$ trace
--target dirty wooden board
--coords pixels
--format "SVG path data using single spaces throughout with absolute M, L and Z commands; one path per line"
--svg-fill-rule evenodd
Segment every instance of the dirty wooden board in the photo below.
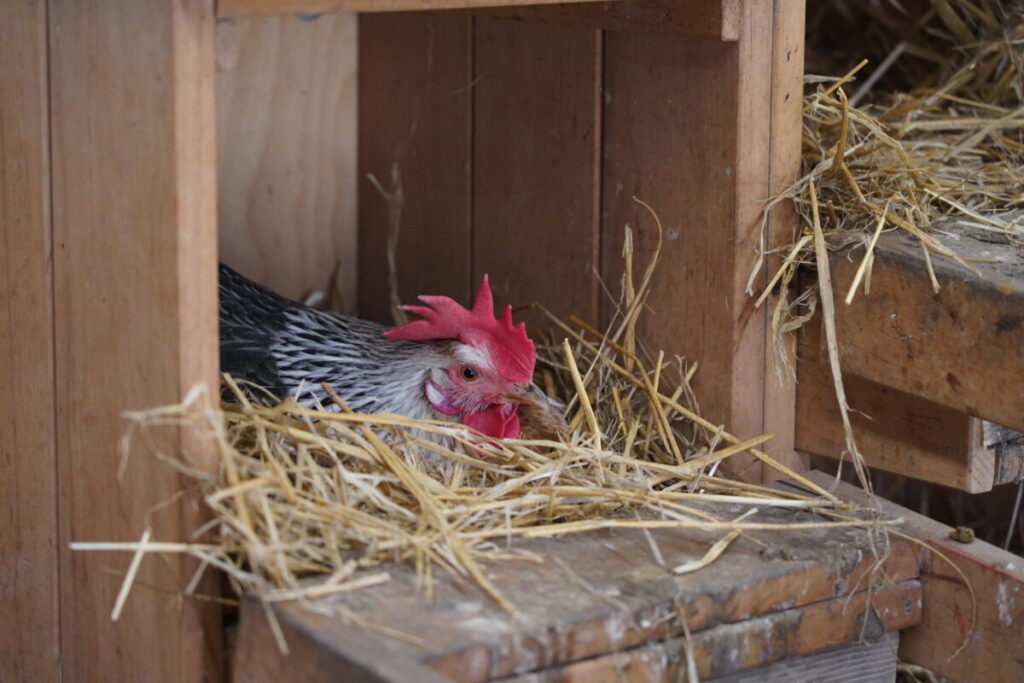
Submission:
M 609 32 L 605 35 L 605 86 L 602 220 L 602 273 L 614 292 L 622 271 L 623 226 L 633 226 L 639 265 L 652 253 L 658 235 L 649 214 L 632 200 L 635 196 L 652 205 L 666 228 L 660 266 L 653 279 L 649 309 L 641 320 L 640 333 L 652 350 L 663 349 L 670 360 L 678 353 L 701 363 L 694 382 L 704 416 L 741 436 L 764 433 L 765 314 L 755 310 L 745 288 L 757 254 L 753 248 L 760 234 L 763 199 L 769 195 L 773 26 L 773 3 L 743 2 L 739 37 L 737 42 L 691 41 L 668 35 Z M 756 463 L 746 475 L 760 480 L 761 466 Z M 606 306 L 604 319 L 609 320 L 611 308 Z
M 0 381 L 5 389 L 0 394 L 0 641 L 7 656 L 0 656 L 0 681 L 39 681 L 60 679 L 59 611 L 54 402 L 52 256 L 48 119 L 46 3 L 0 2 Z
M 218 220 L 220 259 L 243 274 L 288 297 L 301 298 L 316 290 L 326 290 L 335 275 L 343 309 L 354 313 L 356 268 L 356 15 L 335 12 L 307 22 L 295 17 L 226 20 L 217 23 L 217 72 Z
M 598 316 L 598 260 L 601 128 L 600 32 L 594 29 L 480 17 L 475 22 L 475 57 L 473 125 L 473 282 L 488 273 L 497 303 L 521 309 L 538 300 L 563 319 L 573 315 L 595 322 Z M 541 312 L 525 310 L 516 315 L 532 329 L 551 326 Z
M 855 439 L 869 466 L 974 493 L 991 490 L 994 482 L 995 458 L 993 451 L 983 447 L 981 421 L 948 407 L 844 371 L 843 378 Z M 810 321 L 800 332 L 796 417 L 796 445 L 801 451 L 837 458 L 846 451 L 845 435 L 829 367 L 822 346 L 820 314 Z
M 52 195 L 56 400 L 62 681 L 142 681 L 158 675 L 171 681 L 219 678 L 221 621 L 215 604 L 177 599 L 175 592 L 190 581 L 197 563 L 180 556 L 142 563 L 136 581 L 171 590 L 135 590 L 116 623 L 109 617 L 130 557 L 69 551 L 71 541 L 137 541 L 148 520 L 157 539 L 183 542 L 201 523 L 198 505 L 186 504 L 149 515 L 152 507 L 182 493 L 183 477 L 141 448 L 127 462 L 120 481 L 118 445 L 126 426 L 122 411 L 178 403 L 198 381 L 214 388 L 217 377 L 216 217 L 214 81 L 214 19 L 212 2 L 104 0 L 87 4 L 63 0 L 49 3 Z M 191 445 L 187 431 L 170 429 L 154 437 L 157 447 L 172 453 Z M 196 466 L 214 468 L 209 452 L 188 448 Z
M 503 5 L 532 5 L 555 4 L 564 0 L 219 0 L 217 4 L 217 13 L 219 17 L 258 15 L 312 14 L 340 10 L 363 12 L 393 12 L 484 7 Z M 575 0 L 579 2 L 593 2 L 598 0 Z
M 1021 648 L 1024 637 L 1024 559 L 979 540 L 964 545 L 949 539 L 951 528 L 914 512 L 883 500 L 882 509 L 889 515 L 906 519 L 905 531 L 930 544 L 938 551 L 923 555 L 923 611 L 921 623 L 901 633 L 899 654 L 901 658 L 924 666 L 930 670 L 958 681 L 1024 681 L 1024 653 Z M 938 556 L 939 552 L 952 559 L 967 576 L 977 596 L 978 629 L 971 634 L 972 605 L 969 593 L 954 570 Z M 841 482 L 835 492 L 846 500 L 861 502 L 865 496 L 859 489 Z M 835 479 L 819 471 L 808 475 L 820 485 L 832 485 Z M 969 635 L 967 646 L 955 657 L 951 657 Z
M 618 30 L 672 33 L 679 38 L 732 41 L 738 40 L 739 30 L 740 0 L 634 0 L 630 2 L 593 2 L 544 5 L 509 5 L 499 7 L 470 10 L 479 14 L 512 18 L 528 21 L 595 27 L 607 30 Z
M 869 552 L 864 530 L 846 529 L 750 533 L 763 544 L 743 539 L 736 541 L 710 570 L 676 576 L 659 563 L 651 543 L 640 530 L 613 530 L 566 537 L 513 542 L 512 546 L 541 554 L 542 561 L 487 563 L 486 572 L 520 611 L 514 618 L 503 612 L 473 586 L 457 586 L 447 575 L 436 575 L 432 602 L 416 586 L 415 570 L 406 564 L 385 566 L 392 580 L 379 587 L 315 601 L 314 607 L 343 606 L 366 624 L 395 629 L 422 642 L 416 644 L 371 633 L 291 603 L 275 606 L 276 615 L 298 637 L 314 637 L 322 662 L 349 651 L 383 660 L 410 659 L 461 681 L 476 681 L 558 666 L 631 648 L 659 639 L 681 637 L 680 612 L 694 634 L 727 624 L 742 632 L 745 620 L 766 619 L 779 633 L 771 653 L 779 657 L 817 650 L 856 638 L 853 622 L 863 610 L 862 600 L 868 587 L 880 588 L 878 610 L 885 631 L 917 622 L 917 549 L 905 543 L 894 543 L 882 571 L 871 572 L 878 565 Z M 719 533 L 652 531 L 653 544 L 669 567 L 702 556 Z M 783 521 L 820 520 L 810 512 L 769 510 L 758 513 L 755 519 Z M 244 636 L 239 649 L 272 649 L 273 643 Z M 802 617 L 815 627 L 790 637 L 785 635 Z M 713 666 L 713 637 L 706 652 L 708 670 L 721 671 Z M 736 666 L 758 664 L 754 650 Z M 242 619 L 263 618 L 255 604 Z M 737 506 L 717 509 L 727 516 L 741 512 Z M 840 605 L 855 593 L 846 612 Z
M 837 304 L 836 321 L 844 370 L 1016 430 L 1024 430 L 1024 257 L 1016 247 L 985 242 L 966 235 L 943 237 L 943 241 L 963 258 L 970 259 L 981 275 L 976 275 L 949 259 L 933 255 L 931 259 L 941 288 L 937 294 L 932 291 L 920 243 L 900 233 L 883 234 L 875 249 L 870 295 L 859 292 L 851 305 Z M 862 250 L 854 250 L 849 256 L 842 252 L 831 259 L 837 298 L 844 296 L 859 264 Z
M 470 297 L 471 241 L 470 227 L 471 195 L 472 17 L 423 14 L 364 15 L 359 18 L 359 109 L 358 178 L 359 208 L 358 307 L 360 315 L 383 322 L 391 322 L 388 285 L 387 240 L 389 225 L 388 204 L 366 176 L 372 173 L 387 191 L 393 191 L 392 169 L 399 170 L 404 199 L 396 257 L 400 296 L 408 304 L 421 294 L 447 295 L 466 303 Z

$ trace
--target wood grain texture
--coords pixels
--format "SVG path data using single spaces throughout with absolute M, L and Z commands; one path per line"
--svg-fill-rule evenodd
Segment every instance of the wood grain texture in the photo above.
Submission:
M 473 161 L 473 281 L 488 273 L 497 303 L 523 310 L 536 300 L 564 319 L 573 314 L 594 322 L 598 319 L 598 277 L 600 166 L 600 32 L 590 29 L 478 17 L 475 29 L 475 49 Z M 551 326 L 541 312 L 524 310 L 516 316 L 527 321 L 530 330 Z
M 739 35 L 740 0 L 634 0 L 629 2 L 592 2 L 543 5 L 509 5 L 491 8 L 468 10 L 481 15 L 506 17 L 534 22 L 543 22 L 614 30 L 637 31 L 648 33 L 671 33 L 681 38 L 709 40 L 736 41 Z
M 178 402 L 197 381 L 215 387 L 217 354 L 213 3 L 196 0 L 82 3 L 59 0 L 50 3 L 54 267 L 61 587 L 61 651 L 63 680 L 216 680 L 220 669 L 218 612 L 204 603 L 177 600 L 173 592 L 186 585 L 195 564 L 176 558 L 142 562 L 134 592 L 117 624 L 109 616 L 128 558 L 68 551 L 68 542 L 137 540 L 148 509 L 181 491 L 180 477 L 142 448 L 134 454 L 118 483 L 118 442 L 126 426 L 121 411 Z M 178 513 L 167 511 L 149 516 L 155 538 L 183 541 L 199 522 L 191 505 Z M 157 446 L 172 449 L 194 445 L 186 435 L 173 430 L 154 437 Z M 171 589 L 171 595 L 143 588 L 144 583 Z M 204 453 L 191 451 L 201 467 Z
M 313 14 L 341 10 L 360 12 L 392 12 L 487 7 L 499 5 L 524 5 L 555 4 L 565 0 L 218 0 L 217 9 L 218 17 L 261 15 Z M 576 0 L 584 2 L 592 2 L 597 0 Z
M 931 257 L 941 290 L 933 293 L 919 242 L 895 232 L 881 236 L 875 249 L 870 295 L 858 293 L 852 304 L 837 307 L 836 322 L 844 369 L 867 378 L 1010 428 L 1024 431 L 1024 263 L 1015 247 L 979 241 L 964 235 L 950 245 L 962 258 L 983 259 L 972 264 L 981 272 L 978 276 L 947 258 Z M 860 260 L 857 250 L 850 259 L 841 253 L 832 259 L 836 291 L 845 293 Z
M 899 632 L 891 632 L 876 642 L 856 642 L 804 656 L 785 660 L 709 681 L 709 683 L 791 683 L 795 681 L 827 681 L 831 683 L 875 683 L 895 680 L 897 673 L 897 652 Z
M 844 371 L 843 379 L 856 441 L 869 466 L 975 493 L 990 490 L 993 486 L 995 461 L 993 452 L 983 447 L 980 421 L 942 405 Z M 820 315 L 803 328 L 798 353 L 798 383 L 796 417 L 796 447 L 806 452 L 836 458 L 846 451 L 845 436 L 830 371 L 821 345 Z
M 903 659 L 919 664 L 936 673 L 960 681 L 1018 681 L 1024 679 L 1024 661 L 1020 646 L 1024 639 L 1024 565 L 1020 557 L 979 540 L 964 545 L 948 539 L 951 528 L 912 511 L 882 500 L 882 509 L 886 514 L 906 519 L 905 531 L 930 544 L 937 552 L 929 552 L 922 559 L 923 614 L 921 624 L 901 633 L 899 656 Z M 954 570 L 939 556 L 938 551 L 949 558 L 965 573 L 977 596 L 977 629 L 971 632 L 972 601 L 969 593 Z M 865 496 L 859 489 L 840 482 L 835 492 L 846 500 L 861 501 Z M 816 471 L 810 477 L 819 484 L 832 486 L 836 483 L 831 476 Z M 952 656 L 966 640 L 967 644 L 959 654 Z
M 801 167 L 801 150 L 805 16 L 805 0 L 774 0 L 774 21 L 773 25 L 770 166 L 769 192 L 771 196 L 778 196 L 797 180 Z M 767 449 L 772 455 L 795 471 L 805 471 L 809 466 L 808 459 L 795 450 L 796 383 L 794 374 L 780 366 L 772 330 L 772 312 L 777 301 L 777 296 L 770 296 L 766 302 L 766 337 L 764 395 L 764 430 L 776 436 Z M 798 231 L 799 220 L 794 205 L 787 201 L 776 206 L 769 215 L 765 244 L 769 251 L 792 243 Z M 767 286 L 767 277 L 781 265 L 781 258 L 768 255 L 766 272 L 757 284 L 757 294 Z M 779 351 L 794 359 L 796 341 L 794 334 L 779 340 Z M 765 467 L 763 474 L 769 478 L 778 478 L 782 474 Z
M 746 540 L 734 542 L 711 570 L 676 576 L 665 567 L 702 556 L 716 535 L 697 531 L 653 530 L 651 536 L 665 562 L 660 564 L 647 537 L 638 530 L 615 530 L 548 539 L 514 540 L 512 546 L 540 554 L 542 562 L 500 562 L 486 565 L 489 578 L 518 608 L 515 616 L 505 613 L 473 586 L 460 585 L 446 575 L 435 575 L 432 598 L 425 597 L 413 567 L 405 563 L 386 566 L 391 580 L 381 586 L 317 601 L 318 611 L 291 602 L 273 606 L 275 614 L 296 636 L 314 641 L 316 648 L 303 650 L 323 662 L 350 652 L 378 661 L 423 663 L 457 681 L 477 681 L 546 670 L 684 636 L 679 618 L 684 618 L 692 634 L 707 633 L 706 671 L 723 671 L 731 661 L 725 654 L 733 650 L 745 653 L 732 664 L 754 666 L 759 658 L 778 658 L 857 639 L 859 617 L 876 565 L 863 531 L 849 529 L 811 529 L 753 534 L 773 550 Z M 919 557 L 916 547 L 896 541 L 881 570 L 892 582 L 875 597 L 882 630 L 906 627 L 921 617 L 917 606 Z M 367 625 L 396 629 L 421 641 L 419 645 L 382 635 L 325 614 L 332 606 L 341 607 Z M 763 521 L 802 521 L 818 518 L 809 513 L 775 509 L 756 514 Z M 239 641 L 240 651 L 264 651 L 274 648 L 266 636 Z M 292 659 L 300 671 L 306 664 Z
M 656 209 L 666 229 L 661 264 L 654 277 L 648 313 L 639 330 L 651 349 L 664 349 L 669 358 L 678 353 L 701 363 L 694 385 L 704 415 L 740 435 L 762 433 L 764 428 L 765 312 L 755 310 L 745 289 L 755 259 L 762 203 L 769 190 L 773 6 L 763 3 L 744 3 L 739 40 L 734 43 L 686 41 L 667 35 L 608 33 L 605 40 L 605 87 L 602 228 L 602 273 L 615 291 L 620 277 L 623 227 L 628 223 L 638 230 L 637 246 L 640 262 L 652 253 L 657 237 L 653 222 L 631 197 L 639 197 Z M 760 479 L 760 464 L 750 468 L 745 476 Z
M 0 381 L 5 389 L 0 394 L 0 643 L 0 681 L 42 681 L 59 679 L 59 577 L 58 570 L 54 401 L 52 267 L 47 71 L 46 3 L 0 2 Z
M 217 126 L 219 247 L 222 260 L 249 277 L 289 297 L 301 299 L 314 290 L 327 290 L 336 272 L 344 309 L 354 312 L 356 273 L 356 176 L 357 17 L 351 13 L 333 13 L 307 22 L 294 17 L 242 19 L 218 22 Z
M 383 322 L 392 321 L 389 301 L 387 251 L 390 206 L 366 176 L 372 173 L 388 192 L 394 192 L 396 171 L 404 194 L 396 256 L 401 301 L 410 303 L 420 294 L 447 295 L 465 303 L 471 295 L 471 232 L 472 18 L 465 16 L 426 14 L 402 14 L 382 16 L 362 15 L 359 20 L 359 210 L 358 309 L 362 316 Z

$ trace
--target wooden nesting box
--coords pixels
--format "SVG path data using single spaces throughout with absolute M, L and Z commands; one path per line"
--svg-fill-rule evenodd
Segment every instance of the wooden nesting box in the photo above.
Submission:
M 765 310 L 755 310 L 746 290 L 761 233 L 761 200 L 788 185 L 799 171 L 804 0 L 645 0 L 627 3 L 525 3 L 517 0 L 202 0 L 53 0 L 0 3 L 0 220 L 2 224 L 0 346 L 0 510 L 1 680 L 196 680 L 220 676 L 220 613 L 209 603 L 176 601 L 146 585 L 175 589 L 189 580 L 196 564 L 174 556 L 146 562 L 118 623 L 108 617 L 127 561 L 68 551 L 69 541 L 138 539 L 147 510 L 181 490 L 177 474 L 147 457 L 133 457 L 117 479 L 123 410 L 178 402 L 196 383 L 217 384 L 216 262 L 219 258 L 292 297 L 334 282 L 349 309 L 380 320 L 388 318 L 387 241 L 394 238 L 401 299 L 432 292 L 466 300 L 482 273 L 490 274 L 500 300 L 523 307 L 538 299 L 558 313 L 606 323 L 613 311 L 598 278 L 617 288 L 624 226 L 633 226 L 641 260 L 655 248 L 655 224 L 633 197 L 654 206 L 664 225 L 662 259 L 645 332 L 652 346 L 700 362 L 697 384 L 705 415 L 742 435 L 774 433 L 773 454 L 796 467 L 804 461 L 794 447 L 797 389 L 773 378 Z M 958 410 L 965 450 L 978 406 L 908 381 L 896 388 Z M 995 644 L 1012 641 L 1024 600 L 984 605 Z M 198 506 L 185 505 L 180 515 L 155 515 L 155 538 L 184 540 L 202 522 Z M 973 564 L 993 601 L 997 585 L 1020 588 L 1019 570 L 991 568 L 994 555 Z M 775 211 L 763 234 L 768 247 L 792 238 L 793 215 Z M 203 460 L 203 450 L 182 431 L 157 444 Z M 958 457 L 949 476 L 968 488 L 991 487 Z M 898 576 L 909 595 L 931 565 L 921 558 Z M 391 14 L 332 13 L 337 10 L 446 10 Z M 734 621 L 768 613 L 736 608 Z M 927 617 L 910 610 L 896 629 Z M 812 451 L 832 448 L 820 429 Z M 963 610 L 960 595 L 935 604 Z M 536 329 L 543 319 L 526 309 L 521 314 Z M 878 382 L 865 363 L 857 371 Z

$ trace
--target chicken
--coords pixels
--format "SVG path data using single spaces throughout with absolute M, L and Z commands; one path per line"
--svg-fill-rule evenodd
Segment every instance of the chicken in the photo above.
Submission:
M 352 410 L 370 413 L 396 413 L 414 418 L 457 421 L 491 438 L 514 438 L 520 434 L 520 408 L 542 423 L 562 424 L 561 413 L 531 381 L 537 354 L 523 323 L 513 326 L 510 306 L 497 320 L 493 314 L 493 296 L 485 275 L 469 310 L 445 296 L 419 296 L 422 305 L 401 306 L 421 318 L 390 329 L 375 323 L 313 309 L 286 299 L 250 281 L 222 264 L 219 277 L 221 371 L 264 387 L 279 397 L 296 396 L 303 404 L 331 404 L 320 383 L 327 382 Z

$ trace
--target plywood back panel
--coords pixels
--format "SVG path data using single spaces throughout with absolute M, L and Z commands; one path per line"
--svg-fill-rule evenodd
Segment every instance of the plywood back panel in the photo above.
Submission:
M 337 287 L 342 309 L 354 309 L 356 274 L 356 14 L 335 13 L 308 20 L 292 17 L 225 20 L 217 24 L 217 122 L 219 243 L 222 260 L 249 277 L 291 298 L 301 298 L 313 291 Z

